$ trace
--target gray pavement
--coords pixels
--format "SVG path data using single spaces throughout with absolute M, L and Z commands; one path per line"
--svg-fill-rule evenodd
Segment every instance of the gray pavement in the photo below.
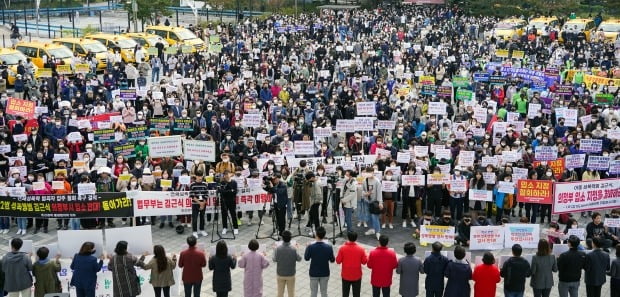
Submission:
M 395 219 L 394 229 L 387 229 L 382 232 L 390 237 L 390 246 L 394 248 L 401 258 L 404 242 L 413 241 L 418 247 L 417 256 L 424 258 L 424 252 L 429 250 L 429 247 L 419 247 L 419 241 L 412 238 L 413 228 L 402 228 L 400 219 Z M 167 226 L 161 230 L 157 225 L 152 227 L 153 244 L 163 244 L 168 252 L 179 254 L 186 237 L 192 234 L 187 229 L 184 235 L 179 235 L 171 228 Z M 296 296 L 310 296 L 308 271 L 310 263 L 302 260 L 297 267 Z M 254 216 L 254 225 L 248 226 L 244 217 L 244 223 L 240 228 L 240 233 L 235 240 L 225 240 L 231 245 L 245 246 L 256 235 L 258 218 Z M 33 236 L 32 229 L 22 239 L 34 240 L 34 246 L 56 242 L 56 223 L 53 219 L 50 223 L 50 232 L 46 234 L 40 233 Z M 275 264 L 271 264 L 263 273 L 264 296 L 276 296 Z M 329 285 L 328 296 L 341 296 L 340 265 L 330 264 L 331 274 Z M 243 270 L 238 268 L 232 271 L 233 283 L 233 290 L 229 296 L 243 296 Z M 369 252 L 377 243 L 374 236 L 364 236 L 363 232 L 367 229 L 353 227 L 360 235 L 359 241 Z M 214 296 L 211 285 L 212 273 L 205 270 L 201 296 Z M 372 296 L 370 281 L 370 269 L 363 268 L 362 296 Z M 261 237 L 270 235 L 272 228 L 271 217 L 266 216 L 259 235 Z M 13 237 L 16 229 L 14 225 L 10 233 L 0 236 L 7 244 L 0 244 L 0 252 L 3 254 L 7 252 L 8 240 Z M 274 240 L 270 239 L 260 239 L 259 243 L 264 246 L 271 261 Z M 199 242 L 205 244 L 208 251 L 211 246 L 211 235 L 212 225 L 208 224 L 205 229 L 209 232 L 208 237 L 199 237 Z M 306 245 L 313 240 L 306 237 L 296 237 L 295 240 L 302 255 Z M 399 276 L 394 273 L 391 296 L 398 296 L 398 290 Z M 493 251 L 496 257 L 510 254 L 509 248 Z M 555 285 L 550 294 L 554 297 L 558 296 L 557 285 L 557 274 L 554 274 Z M 610 296 L 609 281 L 603 287 L 602 296 Z M 424 274 L 420 280 L 420 296 L 425 296 L 424 283 Z M 345 238 L 336 238 L 335 252 L 344 242 Z M 501 282 L 498 287 L 496 296 L 503 296 L 503 283 Z M 531 297 L 533 293 L 528 281 L 525 297 Z M 582 277 L 582 283 L 580 287 L 580 296 L 586 296 Z M 291 230 L 293 234 L 297 234 L 296 220 L 294 221 Z M 332 233 L 332 224 L 326 224 L 329 237 Z M 482 251 L 472 251 L 472 258 L 483 253 Z M 533 254 L 535 250 L 525 250 L 523 254 Z M 587 223 L 590 219 L 581 219 L 580 225 Z M 121 227 L 121 220 L 115 220 L 116 225 Z M 302 221 L 302 233 L 306 221 L 305 217 Z M 454 248 L 446 248 L 450 253 Z M 471 285 L 473 295 L 473 281 Z M 516 222 L 516 217 L 511 219 Z

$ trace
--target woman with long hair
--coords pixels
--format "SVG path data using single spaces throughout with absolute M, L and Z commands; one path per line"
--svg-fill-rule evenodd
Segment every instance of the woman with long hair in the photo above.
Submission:
M 126 241 L 119 241 L 114 251 L 115 255 L 109 258 L 108 269 L 112 272 L 113 280 L 113 297 L 134 297 L 140 295 L 141 291 L 140 283 L 139 283 L 135 267 L 139 260 L 134 256 L 127 252 L 128 244 Z
M 147 264 L 143 263 L 146 255 L 141 256 L 136 266 L 140 267 L 145 270 L 151 270 L 150 282 L 154 289 L 155 295 L 156 297 L 160 297 L 163 290 L 164 297 L 170 297 L 170 287 L 175 284 L 173 273 L 173 271 L 176 266 L 177 260 L 176 255 L 172 254 L 172 258 L 167 257 L 164 247 L 160 245 L 155 245 L 153 251 L 154 255 Z
M 231 269 L 236 268 L 236 258 L 228 254 L 228 249 L 225 241 L 221 240 L 216 244 L 216 252 L 214 256 L 211 256 L 208 262 L 209 270 L 213 271 L 212 287 L 214 292 L 216 293 L 216 297 L 227 297 L 229 292 L 232 290 L 231 273 Z
M 70 268 L 73 270 L 73 274 L 70 285 L 76 289 L 76 297 L 95 297 L 95 291 L 97 278 L 97 274 L 101 269 L 103 265 L 103 253 L 98 262 L 96 257 L 94 256 L 96 252 L 94 242 L 84 242 L 81 247 L 79 252 L 74 255 Z
M 534 295 L 536 297 L 549 297 L 552 288 L 554 284 L 553 277 L 553 273 L 558 271 L 556 257 L 551 253 L 551 249 L 549 243 L 546 239 L 540 239 L 538 245 L 537 253 L 532 257 L 531 264 L 531 278 L 530 285 L 533 289 Z

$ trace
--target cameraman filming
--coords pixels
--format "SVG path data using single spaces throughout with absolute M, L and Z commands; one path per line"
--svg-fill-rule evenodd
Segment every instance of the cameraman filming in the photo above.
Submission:
M 306 180 L 304 186 L 302 203 L 303 209 L 309 209 L 309 218 L 308 222 L 306 226 L 309 231 L 309 235 L 313 236 L 312 225 L 314 225 L 314 230 L 318 229 L 320 225 L 319 214 L 319 208 L 322 203 L 323 198 L 322 189 L 318 182 L 316 177 L 313 172 L 309 172 L 305 174 Z
M 222 180 L 220 183 L 218 190 L 220 191 L 221 195 L 221 202 L 222 224 L 223 228 L 222 231 L 222 235 L 227 234 L 227 220 L 228 216 L 227 213 L 230 213 L 231 218 L 233 227 L 233 232 L 236 236 L 238 233 L 238 224 L 236 216 L 236 196 L 238 192 L 238 187 L 236 181 L 232 179 L 232 173 L 226 169 L 223 173 Z
M 281 180 L 281 173 L 276 172 L 270 182 L 266 187 L 267 191 L 274 194 L 275 203 L 275 207 L 276 219 L 280 237 L 281 236 L 286 227 L 286 214 L 288 202 L 289 200 L 287 187 L 285 183 Z

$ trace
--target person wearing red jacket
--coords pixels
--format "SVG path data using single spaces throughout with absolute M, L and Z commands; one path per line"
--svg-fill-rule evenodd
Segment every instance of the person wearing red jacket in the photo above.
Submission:
M 185 296 L 190 297 L 193 291 L 194 297 L 199 297 L 203 278 L 203 274 L 202 270 L 207 264 L 205 253 L 196 247 L 197 239 L 193 236 L 189 236 L 187 239 L 188 248 L 180 253 L 180 257 L 177 265 L 182 269 L 182 274 L 181 278 L 184 286 Z
M 482 260 L 483 264 L 477 265 L 474 270 L 472 275 L 472 279 L 475 283 L 474 286 L 474 297 L 492 297 L 496 296 L 496 289 L 497 283 L 499 283 L 501 279 L 500 276 L 500 272 L 498 268 L 495 264 L 495 258 L 491 252 L 486 252 L 483 256 Z
M 385 235 L 381 235 L 379 238 L 379 244 L 381 245 L 370 252 L 367 265 L 370 270 L 371 268 L 371 284 L 373 288 L 373 297 L 380 297 L 382 291 L 384 297 L 390 297 L 390 289 L 392 282 L 392 276 L 394 271 L 398 265 L 397 258 L 394 250 L 390 249 L 387 246 L 390 239 Z
M 336 264 L 342 264 L 341 274 L 342 282 L 342 288 L 343 296 L 348 297 L 351 287 L 353 288 L 353 297 L 359 297 L 361 291 L 362 269 L 362 265 L 367 264 L 368 260 L 365 249 L 356 243 L 357 237 L 357 232 L 351 231 L 346 233 L 348 240 L 339 250 L 336 259 Z

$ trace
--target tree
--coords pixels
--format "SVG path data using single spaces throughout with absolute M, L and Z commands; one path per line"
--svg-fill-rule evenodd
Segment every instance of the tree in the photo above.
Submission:
M 137 19 L 142 21 L 143 23 L 147 23 L 154 24 L 157 16 L 167 16 L 171 15 L 170 11 L 168 10 L 168 6 L 170 6 L 171 2 L 170 0 L 134 0 L 137 1 Z M 129 13 L 130 19 L 134 20 L 133 19 L 132 1 L 128 1 L 125 5 L 125 10 Z

